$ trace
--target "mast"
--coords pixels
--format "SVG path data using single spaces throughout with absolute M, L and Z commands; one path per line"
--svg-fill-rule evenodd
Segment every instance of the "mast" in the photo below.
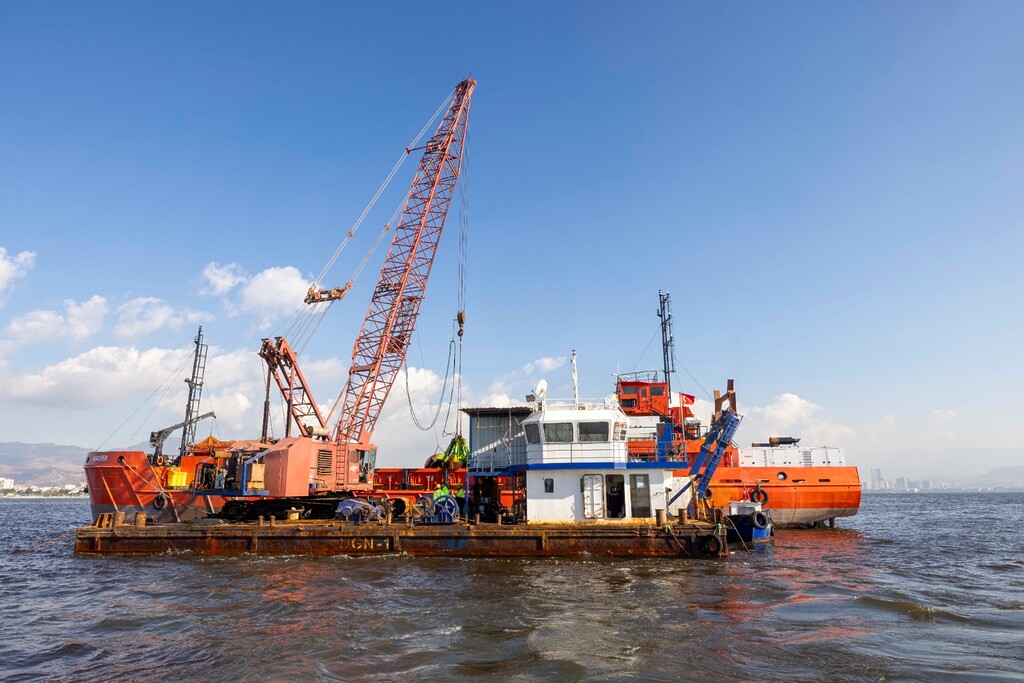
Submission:
M 577 357 L 576 351 L 577 350 L 573 349 L 571 355 L 572 380 L 573 382 L 573 408 L 578 410 L 579 404 L 578 379 L 576 359 Z
M 192 373 L 190 379 L 184 380 L 189 387 L 189 391 L 179 455 L 184 456 L 189 445 L 194 441 L 196 428 L 198 421 L 200 403 L 204 378 L 208 346 L 203 341 L 202 327 L 200 326 L 194 341 L 195 347 Z
M 674 363 L 674 337 L 672 329 L 672 316 L 670 308 L 670 293 L 659 290 L 659 309 L 658 316 L 661 320 L 661 327 L 663 351 L 663 371 L 665 382 L 668 384 L 666 394 L 671 398 L 671 375 L 675 372 Z

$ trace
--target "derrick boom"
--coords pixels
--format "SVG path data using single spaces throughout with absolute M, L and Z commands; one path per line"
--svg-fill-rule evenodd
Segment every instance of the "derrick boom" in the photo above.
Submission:
M 326 428 L 326 423 L 308 388 L 308 385 L 299 367 L 297 356 L 285 338 L 278 336 L 275 340 L 263 339 L 259 355 L 265 360 L 268 370 L 278 386 L 287 404 L 288 412 L 286 416 L 285 435 L 290 437 L 292 421 L 298 426 L 300 434 L 307 435 L 317 426 L 308 424 L 308 418 L 314 418 L 320 428 Z
M 340 442 L 369 444 L 377 419 L 406 356 L 453 193 L 460 173 L 471 97 L 477 81 L 468 78 L 458 84 L 451 104 L 436 132 L 426 145 L 376 286 L 361 330 L 353 349 L 353 359 L 343 397 L 336 437 Z

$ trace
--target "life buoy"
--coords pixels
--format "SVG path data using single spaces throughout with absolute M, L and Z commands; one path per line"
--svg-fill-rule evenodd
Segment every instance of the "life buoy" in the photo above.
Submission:
M 720 553 L 722 549 L 722 542 L 718 535 L 710 535 L 705 538 L 704 543 L 704 548 L 707 553 L 714 555 L 716 555 Z
M 167 499 L 163 492 L 159 492 L 154 498 L 152 502 L 153 507 L 158 510 L 161 510 L 165 508 L 167 503 Z
M 155 464 L 158 466 L 163 466 L 164 464 L 164 458 L 161 456 L 157 456 L 155 459 Z
M 768 493 L 759 487 L 756 487 L 751 491 L 750 496 L 750 500 L 754 502 L 761 503 L 762 505 L 767 503 L 769 498 Z
M 767 528 L 768 524 L 768 517 L 764 512 L 758 511 L 751 515 L 751 523 L 756 529 L 763 530 Z

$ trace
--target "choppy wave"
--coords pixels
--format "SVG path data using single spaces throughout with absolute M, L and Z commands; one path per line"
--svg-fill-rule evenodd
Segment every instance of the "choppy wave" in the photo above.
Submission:
M 782 531 L 773 547 L 735 555 L 726 561 L 608 560 L 593 558 L 546 560 L 475 560 L 439 558 L 200 557 L 184 553 L 153 558 L 79 558 L 66 538 L 21 555 L 17 553 L 88 520 L 86 501 L 0 501 L 0 679 L 93 681 L 195 678 L 202 680 L 414 680 L 446 677 L 492 680 L 965 680 L 1019 680 L 1024 667 L 1024 560 L 1023 499 L 1019 496 L 865 496 L 861 513 L 835 530 Z M 986 519 L 984 534 L 963 520 Z

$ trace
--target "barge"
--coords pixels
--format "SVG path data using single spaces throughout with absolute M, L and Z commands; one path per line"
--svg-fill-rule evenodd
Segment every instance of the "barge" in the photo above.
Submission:
M 151 524 L 145 511 L 136 511 L 131 525 L 125 525 L 125 511 L 99 513 L 94 524 L 77 530 L 75 552 L 92 555 L 148 555 L 187 551 L 203 555 L 264 554 L 362 555 L 398 554 L 473 557 L 596 555 L 614 557 L 714 557 L 728 555 L 727 526 L 737 529 L 737 516 L 703 506 L 709 481 L 742 418 L 729 407 L 714 422 L 689 472 L 678 472 L 679 461 L 660 459 L 644 462 L 628 462 L 625 415 L 614 399 L 599 403 L 582 402 L 575 394 L 571 402 L 547 401 L 543 383 L 536 392 L 534 409 L 522 423 L 526 441 L 526 462 L 515 470 L 466 473 L 469 499 L 440 489 L 432 495 L 421 495 L 412 503 L 367 491 L 359 495 L 319 496 L 280 496 L 236 498 L 221 513 L 187 523 Z M 493 523 L 482 522 L 480 491 L 500 489 L 502 481 L 525 481 L 518 513 L 497 515 Z M 295 477 L 306 478 L 317 459 L 307 457 L 296 467 L 281 465 L 281 473 L 295 469 Z M 304 451 L 291 446 L 284 450 L 286 462 Z M 277 509 L 284 518 L 261 513 Z M 395 514 L 398 500 L 403 514 Z
M 268 519 L 246 524 L 215 523 L 147 524 L 146 513 L 137 513 L 133 523 L 125 525 L 123 513 L 102 514 L 92 526 L 77 530 L 74 552 L 84 555 L 154 555 L 183 552 L 214 556 L 250 554 L 271 555 L 362 556 L 404 554 L 414 556 L 484 557 L 557 557 L 574 556 L 696 558 L 722 557 L 728 555 L 722 525 L 697 521 L 683 521 L 672 524 L 602 524 L 598 525 L 554 524 L 504 525 L 499 523 L 420 524 L 414 521 L 369 523 L 363 524 L 333 520 L 313 521 Z

